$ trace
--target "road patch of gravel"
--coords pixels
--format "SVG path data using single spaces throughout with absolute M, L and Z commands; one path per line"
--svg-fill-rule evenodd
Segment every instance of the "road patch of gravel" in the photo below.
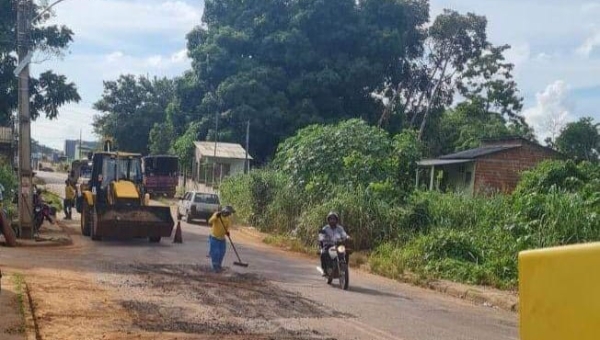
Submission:
M 191 334 L 226 335 L 252 335 L 262 339 L 290 339 L 297 340 L 330 339 L 314 329 L 287 329 L 285 320 L 316 319 L 350 316 L 325 307 L 298 294 L 284 290 L 254 274 L 240 273 L 230 270 L 217 274 L 213 273 L 208 266 L 193 265 L 145 264 L 118 265 L 114 269 L 117 274 L 104 281 L 127 293 L 121 302 L 121 306 L 130 313 L 136 327 L 149 332 L 178 332 Z

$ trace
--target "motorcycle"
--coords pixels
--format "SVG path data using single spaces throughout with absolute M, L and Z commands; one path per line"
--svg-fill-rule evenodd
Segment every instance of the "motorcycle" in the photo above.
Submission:
M 53 218 L 56 213 L 52 207 L 42 201 L 38 193 L 34 193 L 34 232 L 38 233 L 45 219 L 52 224 L 54 223 Z
M 332 284 L 333 280 L 337 279 L 339 283 L 339 287 L 344 290 L 347 290 L 349 286 L 349 268 L 348 263 L 351 250 L 346 248 L 345 242 L 336 242 L 336 244 L 331 246 L 327 246 L 328 259 L 325 263 L 326 267 L 324 272 L 326 278 L 327 284 Z M 323 274 L 323 270 L 320 266 L 316 268 Z

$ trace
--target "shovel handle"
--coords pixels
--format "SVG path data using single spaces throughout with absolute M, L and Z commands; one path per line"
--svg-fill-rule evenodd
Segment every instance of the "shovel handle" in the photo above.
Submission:
M 239 262 L 243 262 L 242 261 L 239 255 L 233 242 L 232 241 L 230 235 L 229 237 L 229 232 L 226 230 L 222 219 L 220 215 L 219 214 L 219 219 L 223 228 L 224 230 L 225 228 L 227 238 L 228 238 L 230 243 Z

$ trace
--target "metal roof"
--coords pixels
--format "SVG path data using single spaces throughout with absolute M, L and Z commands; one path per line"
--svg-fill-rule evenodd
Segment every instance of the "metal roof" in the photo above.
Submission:
M 217 158 L 232 159 L 246 159 L 246 151 L 241 145 L 232 143 L 222 143 L 218 142 L 217 145 L 217 151 L 216 156 Z M 195 145 L 202 157 L 215 157 L 215 142 L 194 142 Z M 248 156 L 249 159 L 253 159 L 249 154 Z
M 472 160 L 466 159 L 444 160 L 446 159 L 426 159 L 428 160 L 424 160 L 417 162 L 418 167 L 419 166 L 437 166 L 454 164 L 467 163 L 472 162 Z
M 519 145 L 513 145 L 511 146 L 487 146 L 463 151 L 452 154 L 442 156 L 437 159 L 469 159 L 469 160 L 496 153 L 507 150 L 522 147 Z

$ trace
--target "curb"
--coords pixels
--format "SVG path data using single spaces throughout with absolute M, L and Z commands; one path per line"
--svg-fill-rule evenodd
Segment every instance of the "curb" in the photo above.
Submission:
M 518 296 L 507 297 L 511 294 L 487 293 L 481 290 L 486 288 L 485 287 L 481 288 L 477 287 L 472 287 L 464 289 L 458 288 L 441 281 L 433 281 L 427 283 L 422 286 L 438 292 L 464 300 L 488 307 L 501 309 L 512 312 L 518 312 L 519 303 L 518 300 Z
M 24 288 L 26 296 L 23 302 L 24 304 L 25 324 L 26 340 L 40 340 L 42 339 L 37 322 L 35 316 L 35 305 L 32 298 L 29 286 L 24 279 Z
M 43 239 L 43 237 L 39 240 L 25 240 L 25 241 L 21 239 L 17 241 L 17 246 L 25 248 L 42 248 L 63 247 L 70 246 L 74 244 L 74 243 L 67 227 L 57 220 L 56 219 L 56 224 L 60 229 L 60 230 L 66 237 L 66 239 Z
M 513 295 L 508 292 L 503 294 L 502 291 L 495 292 L 486 292 L 486 287 L 470 286 L 464 284 L 437 280 L 418 283 L 410 279 L 410 274 L 403 278 L 392 280 L 427 289 L 479 305 L 487 307 L 500 309 L 511 312 L 518 312 L 519 308 L 519 300 L 518 296 Z M 253 228 L 243 227 L 238 227 L 236 230 L 246 235 L 260 239 L 263 243 L 263 238 L 270 234 L 261 233 Z M 370 270 L 368 265 L 363 265 L 355 270 L 385 278 L 385 277 Z M 294 252 L 291 250 L 286 248 L 273 246 L 266 244 L 268 246 L 285 251 Z M 465 287 L 456 287 L 457 284 Z M 300 254 L 305 253 L 293 252 Z

